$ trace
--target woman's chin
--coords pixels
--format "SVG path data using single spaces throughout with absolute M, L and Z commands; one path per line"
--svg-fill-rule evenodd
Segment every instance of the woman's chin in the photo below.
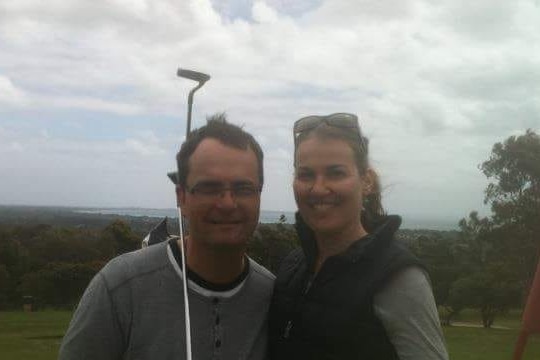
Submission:
M 306 220 L 306 222 L 315 233 L 326 234 L 331 234 L 336 232 L 339 231 L 340 227 L 333 221 L 328 221 L 331 219 L 325 219 L 316 218 L 312 219 Z

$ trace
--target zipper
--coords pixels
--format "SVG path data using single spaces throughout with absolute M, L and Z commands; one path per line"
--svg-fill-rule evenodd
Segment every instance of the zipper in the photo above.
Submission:
M 283 332 L 283 337 L 284 339 L 288 339 L 290 337 L 290 333 L 293 326 L 293 319 L 289 320 L 288 321 Z M 307 282 L 304 290 L 302 293 L 301 301 L 303 302 L 303 301 L 311 286 L 313 282 L 314 278 L 310 277 Z M 298 302 L 295 307 L 298 308 Z
M 293 325 L 292 320 L 289 320 L 286 325 L 283 335 L 284 340 L 285 339 L 288 339 L 290 335 L 290 331 Z

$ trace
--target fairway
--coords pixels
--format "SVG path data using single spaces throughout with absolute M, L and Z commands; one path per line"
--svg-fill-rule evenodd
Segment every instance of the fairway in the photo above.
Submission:
M 33 313 L 15 312 L 0 312 L 0 360 L 49 360 L 56 359 L 61 340 L 71 317 L 71 311 L 42 311 Z M 508 329 L 486 329 L 475 327 L 454 326 L 444 328 L 445 335 L 451 359 L 460 360 L 511 360 L 514 346 L 517 336 L 519 323 L 510 319 L 505 321 L 504 317 L 498 325 L 509 327 Z M 540 337 L 535 336 L 530 338 L 524 355 L 523 360 L 540 360 Z
M 57 359 L 60 343 L 71 318 L 71 312 L 67 311 L 41 311 L 32 313 L 18 312 L 0 312 L 0 359 L 5 360 L 50 360 Z

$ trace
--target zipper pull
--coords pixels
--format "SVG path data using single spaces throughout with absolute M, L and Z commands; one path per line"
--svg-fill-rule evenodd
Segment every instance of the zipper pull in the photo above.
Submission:
M 290 334 L 290 331 L 293 325 L 292 320 L 289 320 L 286 326 L 284 331 L 283 336 L 284 339 L 288 339 Z

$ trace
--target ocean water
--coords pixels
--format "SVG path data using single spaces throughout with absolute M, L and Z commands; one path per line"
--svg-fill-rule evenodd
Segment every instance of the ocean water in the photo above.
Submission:
M 160 218 L 168 217 L 171 218 L 177 218 L 177 209 L 171 209 L 130 208 L 88 208 L 86 209 L 78 209 L 77 212 L 85 213 L 132 216 L 144 216 Z M 423 229 L 447 231 L 452 230 L 457 230 L 459 219 L 447 218 L 442 219 L 409 217 L 404 214 L 401 229 Z M 259 223 L 277 223 L 281 215 L 285 215 L 285 222 L 289 224 L 294 224 L 294 212 L 288 211 L 281 211 L 261 210 Z
M 76 210 L 76 212 L 94 214 L 116 215 L 129 216 L 144 216 L 160 218 L 168 217 L 171 218 L 177 218 L 178 214 L 176 209 L 160 209 L 138 208 L 113 208 L 95 209 L 82 209 Z M 294 212 L 282 211 L 275 211 L 261 210 L 259 222 L 262 223 L 277 223 L 281 215 L 285 215 L 286 223 L 290 224 L 294 223 Z

